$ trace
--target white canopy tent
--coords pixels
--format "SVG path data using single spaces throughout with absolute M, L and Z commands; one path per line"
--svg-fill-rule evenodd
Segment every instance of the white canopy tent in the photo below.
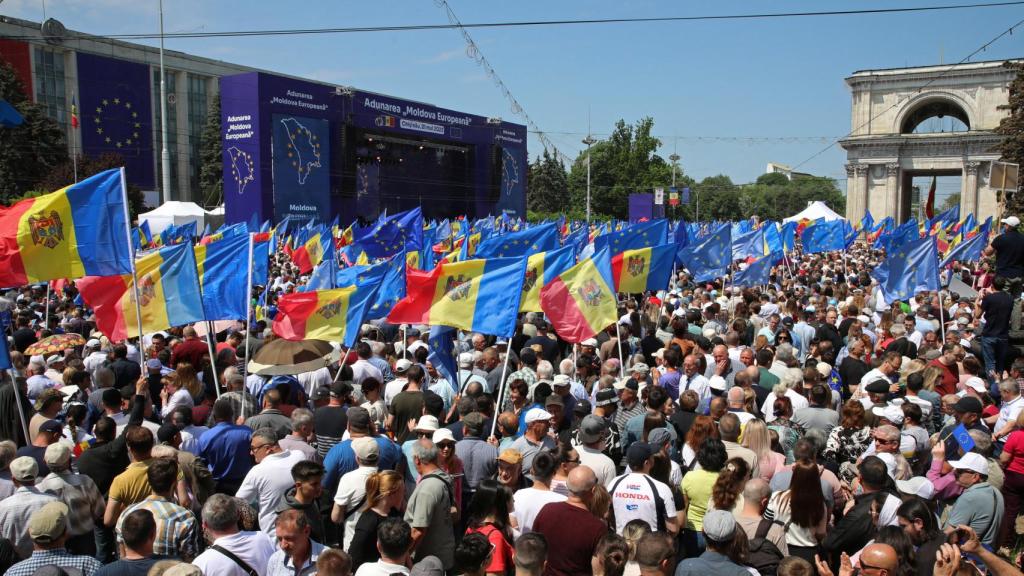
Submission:
M 822 218 L 827 221 L 840 220 L 845 219 L 829 208 L 824 202 L 818 201 L 808 202 L 807 208 L 795 215 L 784 219 L 783 222 L 788 222 L 792 221 L 797 222 L 806 219 L 812 221 Z
M 198 233 L 202 232 L 208 219 L 208 212 L 193 202 L 168 201 L 152 211 L 140 214 L 138 218 L 139 223 L 145 221 L 149 222 L 150 231 L 154 234 L 161 232 L 170 225 L 179 226 L 195 221 Z

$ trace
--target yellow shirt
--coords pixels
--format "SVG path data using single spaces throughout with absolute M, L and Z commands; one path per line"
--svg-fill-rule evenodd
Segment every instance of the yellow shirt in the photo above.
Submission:
M 127 507 L 143 500 L 150 495 L 151 491 L 147 476 L 148 461 L 130 463 L 126 470 L 113 479 L 109 492 L 109 498 L 117 501 L 127 508 Z
M 686 498 L 687 505 L 686 524 L 685 528 L 694 531 L 702 531 L 703 518 L 708 508 L 708 504 L 711 498 L 713 487 L 719 476 L 719 472 L 710 472 L 700 469 L 696 469 L 688 472 L 683 478 L 681 485 L 681 490 Z

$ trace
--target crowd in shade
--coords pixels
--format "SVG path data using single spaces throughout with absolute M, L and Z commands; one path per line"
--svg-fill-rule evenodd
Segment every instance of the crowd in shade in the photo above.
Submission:
M 1017 218 L 1009 216 L 977 262 L 945 263 L 942 290 L 916 290 L 904 300 L 888 299 L 874 272 L 887 257 L 859 240 L 842 252 L 805 253 L 798 247 L 770 266 L 762 285 L 737 287 L 738 265 L 723 277 L 697 282 L 684 267 L 673 268 L 667 289 L 617 294 L 617 320 L 580 342 L 569 343 L 546 313 L 519 313 L 512 338 L 458 330 L 451 350 L 438 350 L 430 325 L 389 323 L 384 317 L 345 328 L 358 332 L 351 347 L 334 344 L 310 370 L 295 374 L 245 363 L 281 343 L 272 324 L 277 302 L 310 282 L 283 250 L 270 255 L 268 287 L 255 291 L 268 321 L 190 324 L 112 343 L 72 285 L 27 287 L 7 293 L 11 368 L 0 386 L 0 573 L 8 575 L 183 576 L 599 575 L 928 576 L 1020 574 L 1024 476 L 1024 359 L 1011 337 L 1019 329 L 1024 243 Z M 39 352 L 44 341 L 69 343 Z

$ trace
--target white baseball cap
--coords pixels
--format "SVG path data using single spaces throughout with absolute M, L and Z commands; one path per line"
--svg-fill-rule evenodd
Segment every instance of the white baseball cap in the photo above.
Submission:
M 872 408 L 872 413 L 876 416 L 883 418 L 898 426 L 902 424 L 904 417 L 904 413 L 900 407 L 893 405 L 888 405 L 883 407 L 877 406 Z
M 916 476 L 906 480 L 896 480 L 895 483 L 898 489 L 901 493 L 915 495 L 925 499 L 930 499 L 934 496 L 935 490 L 934 486 L 930 480 L 922 476 Z
M 1018 217 L 1014 216 L 1009 216 L 1009 217 L 1002 219 L 1001 222 L 1010 226 L 1016 227 L 1020 225 L 1020 221 Z
M 984 381 L 980 378 L 975 376 L 970 378 L 965 382 L 965 386 L 973 389 L 979 393 L 983 393 L 986 392 L 986 386 Z
M 526 424 L 528 424 L 539 421 L 548 421 L 554 416 L 547 411 L 541 408 L 533 408 L 526 413 L 525 420 Z
M 970 452 L 965 454 L 958 460 L 949 461 L 949 465 L 955 470 L 969 470 L 987 476 L 989 472 L 989 463 L 984 456 L 974 452 Z

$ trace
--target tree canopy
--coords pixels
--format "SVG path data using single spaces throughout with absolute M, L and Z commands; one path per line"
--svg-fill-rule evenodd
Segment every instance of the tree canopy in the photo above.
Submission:
M 1012 62 L 1005 62 L 1003 66 L 1010 69 L 1016 70 L 1017 74 L 1014 80 L 1010 83 L 1009 90 L 1008 103 L 1000 108 L 1008 111 L 1009 115 L 1002 119 L 995 132 L 1003 136 L 1003 140 L 996 148 L 1002 155 L 1003 161 L 1024 165 L 1024 64 Z M 1007 211 L 1016 214 L 1024 213 L 1024 200 L 1019 192 L 1009 196 L 1006 200 Z

